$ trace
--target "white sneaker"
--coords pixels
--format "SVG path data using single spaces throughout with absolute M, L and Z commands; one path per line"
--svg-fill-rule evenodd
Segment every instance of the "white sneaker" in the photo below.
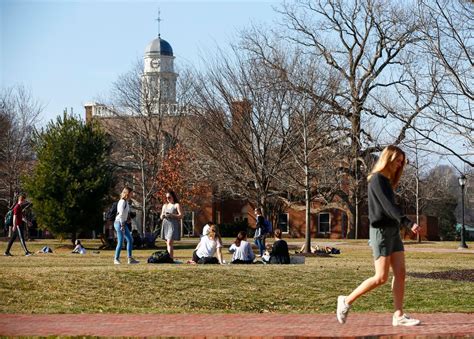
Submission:
M 346 296 L 338 296 L 337 303 L 337 309 L 336 313 L 337 319 L 339 322 L 339 323 L 343 324 L 346 322 L 346 318 L 351 306 L 346 304 L 345 301 Z
M 404 314 L 400 317 L 393 316 L 392 321 L 392 325 L 395 326 L 416 326 L 420 324 L 421 323 L 420 320 L 411 318 L 406 314 Z
M 140 262 L 136 260 L 132 257 L 129 257 L 128 260 L 128 264 L 137 264 Z
M 121 263 L 119 259 L 114 259 L 114 264 L 116 265 L 120 265 Z

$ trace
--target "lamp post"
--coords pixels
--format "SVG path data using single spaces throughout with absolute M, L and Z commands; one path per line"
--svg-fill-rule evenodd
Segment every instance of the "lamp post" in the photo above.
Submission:
M 460 250 L 462 248 L 468 248 L 468 247 L 465 241 L 465 229 L 464 210 L 464 190 L 466 182 L 466 178 L 464 174 L 459 177 L 459 183 L 461 187 L 462 196 L 461 199 L 462 218 L 461 237 L 461 241 L 459 246 Z

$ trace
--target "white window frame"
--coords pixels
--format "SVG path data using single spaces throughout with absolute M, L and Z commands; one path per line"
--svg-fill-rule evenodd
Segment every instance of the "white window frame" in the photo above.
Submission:
M 331 232 L 331 213 L 327 212 L 322 212 L 318 214 L 318 233 L 321 234 L 330 234 Z M 323 214 L 327 214 L 329 218 L 328 219 L 328 231 L 326 232 L 322 232 L 321 229 L 321 215 Z
M 285 232 L 282 231 L 282 234 L 289 234 L 290 232 L 290 220 L 289 215 L 290 217 L 289 213 L 279 213 L 278 216 L 277 224 L 274 228 L 278 227 L 279 229 L 279 225 L 278 223 L 280 214 L 286 214 L 287 218 L 287 231 Z
M 192 210 L 191 215 L 192 230 L 191 231 L 193 235 L 195 232 L 195 212 L 193 211 Z M 181 235 L 184 236 L 184 216 L 182 220 L 181 218 Z

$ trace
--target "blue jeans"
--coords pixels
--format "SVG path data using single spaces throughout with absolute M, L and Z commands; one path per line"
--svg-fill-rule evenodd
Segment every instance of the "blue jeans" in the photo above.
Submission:
M 127 244 L 127 251 L 128 257 L 132 257 L 133 240 L 131 236 L 130 232 L 126 226 L 124 227 L 124 231 L 121 231 L 121 225 L 119 221 L 115 221 L 114 224 L 115 231 L 117 232 L 117 245 L 115 253 L 115 259 L 119 259 L 120 257 L 120 253 L 122 248 L 124 235 L 125 235 L 126 240 Z
M 265 239 L 263 238 L 255 238 L 255 243 L 259 250 L 260 254 L 261 257 L 265 251 Z

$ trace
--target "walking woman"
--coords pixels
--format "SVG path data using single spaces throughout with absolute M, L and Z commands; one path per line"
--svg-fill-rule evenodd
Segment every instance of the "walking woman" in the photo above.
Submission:
M 406 162 L 405 152 L 395 146 L 388 146 L 382 152 L 380 157 L 368 177 L 368 198 L 370 229 L 370 241 L 373 251 L 375 270 L 375 274 L 363 282 L 347 296 L 339 296 L 337 300 L 337 318 L 340 323 L 345 323 L 348 312 L 354 301 L 366 293 L 387 282 L 390 266 L 393 272 L 392 289 L 395 311 L 392 318 L 392 326 L 414 326 L 420 324 L 419 320 L 411 318 L 403 312 L 403 303 L 406 271 L 404 249 L 400 234 L 400 225 L 409 228 L 415 233 L 419 233 L 419 226 L 408 219 L 395 204 L 394 191 L 398 184 Z
M 125 237 L 127 244 L 127 248 L 128 264 L 136 264 L 139 262 L 132 257 L 133 241 L 129 230 L 126 225 L 129 214 L 129 208 L 128 200 L 131 199 L 133 193 L 132 188 L 125 186 L 121 193 L 120 199 L 117 205 L 117 214 L 115 218 L 114 225 L 115 230 L 117 234 L 117 243 L 114 260 L 114 264 L 118 265 L 121 264 L 120 259 L 120 253 L 122 248 L 124 237 Z
M 166 193 L 166 202 L 163 206 L 161 216 L 162 221 L 161 238 L 166 241 L 167 249 L 169 253 L 171 258 L 174 258 L 174 254 L 173 243 L 176 240 L 180 240 L 180 220 L 182 219 L 183 215 L 178 199 L 174 191 L 170 190 Z

